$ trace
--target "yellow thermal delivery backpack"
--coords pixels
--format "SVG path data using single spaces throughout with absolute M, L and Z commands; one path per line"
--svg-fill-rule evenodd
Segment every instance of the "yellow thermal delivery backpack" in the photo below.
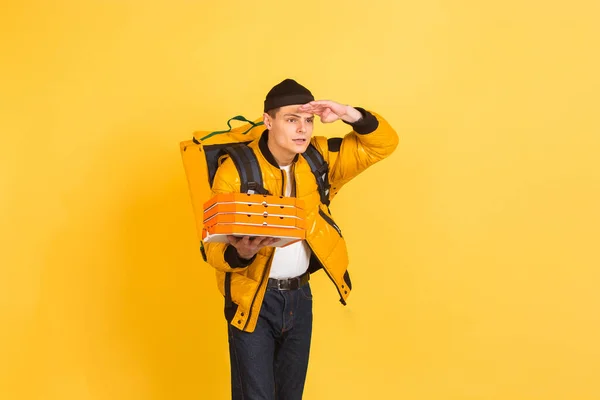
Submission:
M 227 122 L 229 129 L 221 131 L 195 131 L 192 139 L 180 143 L 180 150 L 188 183 L 195 218 L 197 234 L 200 242 L 200 249 L 205 262 L 206 258 L 204 251 L 203 240 L 207 233 L 207 225 L 205 219 L 209 214 L 206 210 L 206 206 L 211 203 L 212 192 L 211 188 L 217 169 L 225 158 L 230 157 L 234 163 L 239 173 L 241 184 L 240 193 L 270 195 L 264 188 L 259 164 L 254 153 L 247 144 L 260 137 L 265 128 L 261 119 L 251 121 L 241 116 L 235 116 Z M 303 155 L 310 165 L 320 191 L 322 203 L 329 205 L 328 165 L 312 143 Z M 298 200 L 296 205 L 298 209 L 294 211 L 295 215 L 301 215 L 303 204 Z M 231 124 L 233 120 L 244 122 L 243 125 L 233 128 Z

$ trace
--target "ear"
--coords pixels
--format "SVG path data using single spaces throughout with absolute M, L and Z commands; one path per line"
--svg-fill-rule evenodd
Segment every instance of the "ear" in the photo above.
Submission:
M 264 113 L 263 116 L 263 122 L 266 128 L 270 130 L 272 127 L 272 120 L 269 114 L 268 113 Z

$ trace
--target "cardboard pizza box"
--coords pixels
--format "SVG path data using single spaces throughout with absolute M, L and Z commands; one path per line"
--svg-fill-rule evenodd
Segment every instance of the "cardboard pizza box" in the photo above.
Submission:
M 202 239 L 204 243 L 217 242 L 228 243 L 227 235 L 231 235 L 239 237 L 248 236 L 253 237 L 272 237 L 280 239 L 272 245 L 276 247 L 284 247 L 288 245 L 305 239 L 305 214 L 303 201 L 292 197 L 274 196 L 255 194 L 228 193 L 217 195 L 204 203 L 204 207 Z
M 231 202 L 229 203 L 215 203 L 205 210 L 203 216 L 203 222 L 217 214 L 235 214 L 254 215 L 284 217 L 296 217 L 304 220 L 306 216 L 304 210 L 300 208 L 274 205 L 268 205 L 265 208 L 262 204 L 250 203 L 237 203 Z

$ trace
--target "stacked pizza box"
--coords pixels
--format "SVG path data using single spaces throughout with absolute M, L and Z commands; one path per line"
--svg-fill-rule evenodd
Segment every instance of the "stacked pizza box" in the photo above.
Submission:
M 303 201 L 292 197 L 285 197 L 254 194 L 234 193 L 218 194 L 203 204 L 203 242 L 207 243 L 214 242 L 228 243 L 227 235 L 232 235 L 238 237 L 248 236 L 252 238 L 259 237 L 268 237 L 280 239 L 272 245 L 276 247 L 284 247 L 288 245 L 305 239 L 305 213 Z

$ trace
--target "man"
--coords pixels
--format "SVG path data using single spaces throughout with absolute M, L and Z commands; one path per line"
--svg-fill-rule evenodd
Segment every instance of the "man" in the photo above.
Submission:
M 316 101 L 310 91 L 292 79 L 286 79 L 271 89 L 265 98 L 263 120 L 266 128 L 261 137 L 249 144 L 258 159 L 265 188 L 273 195 L 293 196 L 304 200 L 306 212 L 306 239 L 284 248 L 273 248 L 274 238 L 228 237 L 229 243 L 207 243 L 206 250 L 208 262 L 216 268 L 218 285 L 226 300 L 225 315 L 228 322 L 232 393 L 233 399 L 258 400 L 301 400 L 307 371 L 312 328 L 312 295 L 309 280 L 310 274 L 322 268 L 337 288 L 343 305 L 353 287 L 347 269 L 348 262 L 346 247 L 341 230 L 332 218 L 328 205 L 341 187 L 366 168 L 391 154 L 398 144 L 398 136 L 382 117 L 368 111 L 331 101 Z M 240 178 L 232 159 L 226 159 L 216 172 L 212 189 L 214 194 L 240 191 Z M 305 153 L 310 144 L 314 146 L 327 162 L 330 190 L 324 199 Z M 343 138 L 312 137 L 315 114 L 324 124 L 340 120 L 352 127 L 352 131 Z

